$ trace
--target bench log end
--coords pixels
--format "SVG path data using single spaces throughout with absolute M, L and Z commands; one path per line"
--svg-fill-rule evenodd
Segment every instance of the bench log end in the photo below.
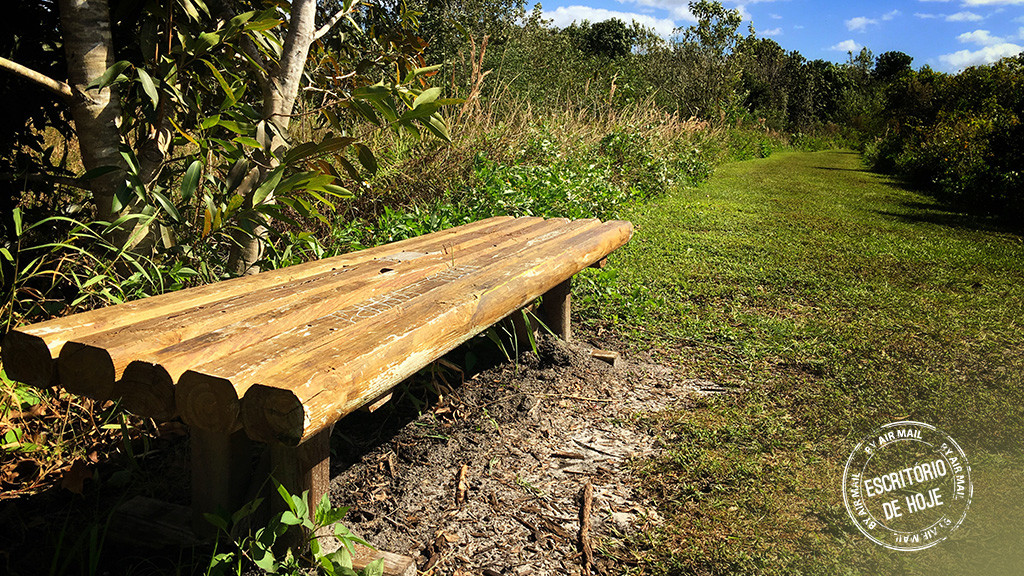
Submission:
M 50 387 L 56 384 L 57 373 L 55 367 L 55 362 L 45 341 L 40 337 L 13 330 L 5 335 L 0 352 L 5 372 L 10 379 L 19 382 L 40 388 Z
M 229 433 L 239 429 L 240 400 L 231 381 L 192 370 L 183 373 L 174 389 L 174 400 L 178 414 L 187 425 L 213 432 Z
M 270 444 L 279 443 L 288 446 L 296 446 L 302 442 L 306 428 L 306 415 L 302 402 L 293 391 L 256 384 L 246 391 L 241 403 L 241 419 L 246 432 L 252 440 Z
M 142 361 L 133 361 L 125 369 L 121 379 L 116 382 L 114 388 L 114 396 L 120 398 L 123 406 L 129 411 L 142 417 L 160 420 L 168 420 L 174 417 L 176 412 L 174 380 L 162 366 Z
M 103 402 L 112 399 L 116 375 L 115 366 L 109 354 L 105 349 L 77 342 L 68 342 L 63 345 L 56 363 L 58 378 L 62 387 L 70 393 L 85 396 Z

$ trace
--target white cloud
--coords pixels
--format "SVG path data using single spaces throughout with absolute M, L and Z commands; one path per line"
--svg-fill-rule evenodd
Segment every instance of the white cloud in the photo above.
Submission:
M 773 13 L 769 15 L 771 19 L 780 20 L 784 18 L 782 16 L 778 14 Z
M 946 16 L 944 20 L 951 22 L 958 22 L 979 21 L 984 19 L 983 17 L 975 13 L 967 11 L 964 11 Z
M 921 19 L 937 19 L 942 18 L 942 15 L 937 14 L 921 13 L 915 13 L 914 16 Z
M 1006 43 L 1006 39 L 992 35 L 988 30 L 978 30 L 961 34 L 956 38 L 962 43 L 971 43 L 983 46 L 992 46 Z
M 1024 0 L 963 0 L 963 6 L 988 6 L 1011 5 L 1024 5 Z
M 770 37 L 783 35 L 783 30 L 780 26 L 772 29 L 766 30 L 760 34 L 765 37 Z
M 891 20 L 898 16 L 902 14 L 900 10 L 894 10 L 887 13 L 882 16 L 882 20 L 887 21 Z
M 568 27 L 573 21 L 580 22 L 587 20 L 593 23 L 617 18 L 627 23 L 633 21 L 653 29 L 661 36 L 667 37 L 672 35 L 677 24 L 672 20 L 657 18 L 649 15 L 615 11 L 584 6 L 557 7 L 554 11 L 544 11 L 544 17 L 552 20 L 554 25 L 560 27 Z
M 619 0 L 620 3 L 629 3 L 650 8 L 662 9 L 668 11 L 673 18 L 684 20 L 688 22 L 696 22 L 696 18 L 689 12 L 688 4 L 688 0 Z M 594 10 L 604 10 L 595 8 Z
M 868 25 L 878 24 L 878 21 L 876 20 L 861 16 L 862 17 L 856 17 L 845 21 L 845 25 L 849 31 L 854 31 L 865 32 Z
M 958 71 L 971 66 L 991 64 L 1005 57 L 1014 56 L 1024 51 L 1024 47 L 1011 43 L 1003 43 L 990 46 L 986 46 L 976 51 L 963 50 L 950 54 L 939 56 L 940 61 L 947 65 L 952 71 Z
M 861 46 L 851 39 L 838 43 L 829 48 L 833 51 L 848 52 L 855 52 L 860 50 Z

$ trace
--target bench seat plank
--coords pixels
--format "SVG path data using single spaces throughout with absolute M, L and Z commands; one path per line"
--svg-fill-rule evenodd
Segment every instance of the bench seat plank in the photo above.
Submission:
M 633 227 L 627 222 L 610 222 L 538 244 L 496 265 L 461 276 L 393 308 L 397 312 L 380 314 L 349 329 L 350 335 L 310 349 L 301 361 L 250 375 L 241 406 L 243 426 L 253 440 L 297 445 L 331 425 L 341 417 L 388 390 L 429 363 L 560 284 L 628 241 Z
M 120 397 L 128 409 L 147 417 L 168 418 L 166 411 L 174 409 L 173 384 L 186 369 L 255 344 L 272 335 L 301 324 L 310 318 L 328 314 L 372 294 L 398 289 L 444 267 L 453 254 L 477 250 L 482 245 L 513 234 L 543 220 L 526 218 L 503 222 L 465 234 L 444 244 L 419 245 L 420 251 L 394 251 L 369 261 L 338 267 L 328 272 L 213 302 L 127 326 L 84 337 L 73 337 L 62 347 L 57 364 L 60 378 L 70 392 L 102 398 Z
M 401 309 L 394 304 L 449 284 L 451 276 L 466 270 L 502 265 L 507 259 L 530 249 L 539 243 L 598 226 L 597 220 L 566 221 L 562 219 L 532 221 L 528 227 L 505 236 L 495 236 L 492 242 L 476 252 L 465 253 L 453 260 L 449 259 L 431 275 L 418 275 L 418 280 L 392 292 L 375 294 L 365 293 L 351 305 L 320 316 L 309 315 L 303 324 L 236 353 L 219 357 L 185 372 L 176 386 L 176 402 L 183 418 L 189 425 L 224 431 L 233 430 L 242 423 L 238 419 L 241 398 L 249 386 L 292 364 L 319 363 L 319 349 L 344 340 L 358 340 L 369 325 L 391 315 L 401 315 Z M 405 263 L 407 267 L 415 265 L 417 259 Z
M 484 220 L 370 249 L 247 276 L 240 277 L 194 288 L 163 294 L 104 308 L 42 322 L 12 330 L 5 335 L 1 351 L 7 375 L 14 380 L 39 387 L 48 387 L 58 383 L 55 360 L 69 337 L 80 338 L 130 325 L 212 302 L 324 273 L 343 266 L 352 265 L 402 251 L 418 251 L 424 248 L 449 243 L 468 233 L 513 220 L 511 217 L 495 217 Z

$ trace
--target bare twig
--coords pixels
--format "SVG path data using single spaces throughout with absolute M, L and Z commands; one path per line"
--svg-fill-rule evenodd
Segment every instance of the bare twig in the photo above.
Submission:
M 463 505 L 466 501 L 468 489 L 467 475 L 468 471 L 468 465 L 462 464 L 457 476 L 456 493 L 455 503 L 459 506 Z
M 582 557 L 581 560 L 582 567 L 581 576 L 590 576 L 593 563 L 593 549 L 590 535 L 593 493 L 593 489 L 589 479 L 581 490 L 580 497 L 581 502 L 580 507 L 579 548 Z
M 336 13 L 322 26 L 313 34 L 313 41 L 318 40 L 329 33 L 334 26 L 343 18 L 348 14 L 351 13 L 351 10 L 341 10 Z
M 58 81 L 27 67 L 2 57 L 0 57 L 0 67 L 8 70 L 11 72 L 36 83 L 67 100 L 73 99 L 74 94 L 70 86 L 65 82 Z

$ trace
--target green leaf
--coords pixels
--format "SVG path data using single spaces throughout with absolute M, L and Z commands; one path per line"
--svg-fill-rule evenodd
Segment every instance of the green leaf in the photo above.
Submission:
M 428 75 L 437 71 L 441 69 L 442 65 L 438 64 L 439 65 L 435 65 L 413 69 L 406 77 L 406 81 L 410 81 L 420 76 Z
M 256 11 L 250 11 L 238 15 L 232 18 L 229 22 L 227 27 L 236 27 L 244 25 L 256 15 Z
M 367 146 L 358 143 L 354 145 L 358 152 L 358 158 L 363 167 L 373 175 L 377 174 L 378 166 L 374 154 Z
M 383 576 L 384 572 L 383 558 L 379 558 L 368 564 L 362 571 L 362 576 Z
M 203 513 L 204 519 L 211 524 L 222 531 L 226 533 L 228 532 L 228 526 L 227 521 L 223 518 L 221 516 L 209 513 Z
M 289 510 L 290 511 L 284 511 L 281 516 L 280 521 L 285 524 L 290 526 L 294 526 L 302 523 L 302 520 L 297 517 L 293 512 Z
M 413 109 L 417 108 L 421 105 L 435 102 L 440 96 L 442 91 L 440 87 L 433 87 L 424 91 L 415 98 L 413 104 Z
M 164 195 L 156 190 L 152 190 L 151 194 L 157 201 L 164 210 L 171 218 L 176 223 L 180 223 L 182 219 L 180 214 L 172 202 Z
M 416 119 L 421 119 L 426 118 L 434 114 L 441 107 L 435 102 L 421 103 L 421 105 L 402 114 L 400 121 L 403 122 L 407 122 Z
M 357 88 L 353 93 L 353 98 L 361 100 L 372 101 L 378 101 L 387 98 L 391 95 L 391 89 L 378 83 L 377 85 L 365 86 Z
M 250 132 L 251 125 L 248 125 L 244 123 L 231 120 L 227 120 L 221 119 L 218 124 L 219 125 L 231 131 L 244 136 Z
M 152 78 L 144 69 L 139 68 L 137 69 L 138 75 L 138 79 L 143 89 L 152 102 L 154 109 L 159 105 L 159 95 L 155 84 Z
M 227 97 L 229 106 L 237 102 L 237 97 L 231 86 L 227 83 L 220 70 L 210 62 L 204 59 L 199 60 L 204 63 L 211 71 L 211 72 L 217 80 Z
M 284 167 L 280 166 L 272 171 L 264 182 L 257 189 L 254 193 L 252 204 L 254 206 L 261 204 L 275 189 L 282 178 Z
M 121 169 L 116 166 L 103 166 L 87 171 L 79 179 L 86 180 L 91 180 L 117 171 Z
M 437 137 L 447 142 L 451 142 L 450 134 L 447 125 L 437 116 L 435 115 L 428 118 L 424 121 L 422 121 L 424 126 Z
M 181 196 L 183 200 L 187 201 L 194 195 L 199 183 L 202 171 L 203 163 L 199 160 L 194 160 L 187 169 L 181 183 L 180 190 Z
M 255 149 L 262 149 L 262 145 L 255 139 L 251 137 L 245 136 L 239 136 L 235 138 L 234 137 L 233 141 Z
M 200 125 L 202 129 L 206 130 L 218 125 L 221 118 L 219 114 L 215 114 L 206 118 L 204 118 Z
M 198 21 L 200 17 L 199 12 L 191 1 L 192 0 L 178 0 L 178 2 L 182 7 L 190 18 L 195 21 Z
M 126 61 L 118 61 L 111 66 L 107 70 L 91 83 L 87 87 L 87 89 L 100 89 L 105 88 L 117 82 L 128 80 L 128 78 L 122 75 L 123 71 L 130 66 L 130 62 Z
M 211 32 L 207 32 L 201 34 L 197 37 L 193 46 L 193 50 L 197 53 L 201 53 L 205 52 L 220 42 L 221 38 L 219 34 Z
M 283 23 L 283 20 L 275 19 L 262 19 L 245 24 L 245 29 L 249 31 L 265 31 L 276 27 Z
M 19 206 L 13 209 L 12 213 L 13 223 L 14 221 L 15 236 L 20 237 L 22 234 L 22 214 Z

